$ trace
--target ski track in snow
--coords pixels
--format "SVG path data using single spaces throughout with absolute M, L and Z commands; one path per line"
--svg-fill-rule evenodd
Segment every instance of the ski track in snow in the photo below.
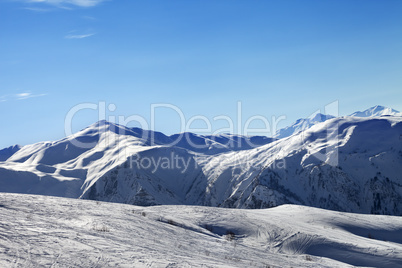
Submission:
M 285 205 L 270 209 L 254 210 L 190 206 L 164 206 L 142 207 L 93 201 L 34 195 L 0 193 L 0 267 L 349 267 L 353 266 L 402 267 L 402 218 L 393 216 L 368 215 L 345 213 L 294 205 Z

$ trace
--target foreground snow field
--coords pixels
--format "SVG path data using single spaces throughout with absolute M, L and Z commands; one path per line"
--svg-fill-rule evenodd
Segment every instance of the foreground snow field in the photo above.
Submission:
M 312 267 L 346 267 L 351 266 L 398 267 L 402 266 L 402 217 L 343 213 L 295 205 L 285 205 L 270 209 L 252 210 L 191 206 L 165 206 L 143 207 L 122 204 L 44 196 L 0 193 L 0 267 L 146 267 Z

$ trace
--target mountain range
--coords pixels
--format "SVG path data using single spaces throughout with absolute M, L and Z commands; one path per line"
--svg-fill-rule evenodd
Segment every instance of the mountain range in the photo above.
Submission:
M 276 138 L 284 138 L 300 132 L 305 130 L 316 124 L 321 123 L 327 120 L 335 117 L 336 116 L 324 114 L 317 112 L 306 118 L 301 118 L 289 126 L 278 130 L 273 137 Z M 384 106 L 377 105 L 363 111 L 358 111 L 351 114 L 348 116 L 361 117 L 369 117 L 390 116 L 402 116 L 400 112 L 391 108 L 384 107 Z
M 105 121 L 100 121 L 73 135 L 54 142 L 44 142 L 23 146 L 13 146 L 0 151 L 0 192 L 25 193 L 97 200 L 146 206 L 153 205 L 196 205 L 233 208 L 266 208 L 286 204 L 297 204 L 348 212 L 402 215 L 402 118 L 398 112 L 384 107 L 377 106 L 364 111 L 341 117 L 326 116 L 317 114 L 312 118 L 304 119 L 312 125 L 298 122 L 288 136 L 281 138 L 271 138 L 260 136 L 246 136 L 225 134 L 204 136 L 191 133 L 184 133 L 168 136 L 158 132 L 126 127 Z

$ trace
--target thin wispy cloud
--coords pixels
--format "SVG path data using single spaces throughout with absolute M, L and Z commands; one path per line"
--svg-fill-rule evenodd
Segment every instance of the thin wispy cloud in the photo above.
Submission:
M 15 95 L 19 98 L 26 98 L 30 96 L 32 94 L 30 93 L 20 93 Z
M 61 7 L 71 6 L 86 7 L 92 7 L 108 0 L 21 0 L 27 3 L 35 4 L 46 4 Z
M 66 39 L 81 39 L 90 37 L 94 35 L 95 35 L 95 33 L 91 33 L 89 34 L 70 34 L 65 36 Z
M 20 93 L 13 94 L 9 94 L 1 96 L 0 97 L 0 102 L 4 102 L 12 100 L 23 100 L 27 99 L 40 97 L 48 95 L 43 93 L 41 94 L 34 94 L 30 92 L 22 92 Z
M 40 12 L 42 13 L 51 11 L 51 9 L 44 8 L 30 7 L 26 7 L 23 9 L 36 12 Z

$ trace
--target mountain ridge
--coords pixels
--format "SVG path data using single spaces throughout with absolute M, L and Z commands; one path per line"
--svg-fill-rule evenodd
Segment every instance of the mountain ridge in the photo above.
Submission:
M 40 194 L 144 205 L 179 204 L 242 208 L 265 208 L 289 203 L 350 212 L 402 215 L 402 181 L 398 174 L 402 174 L 402 144 L 402 118 L 397 116 L 365 117 L 333 117 L 306 130 L 282 139 L 256 139 L 261 143 L 253 148 L 240 147 L 230 139 L 235 137 L 246 143 L 250 137 L 235 135 L 220 135 L 215 141 L 212 136 L 186 135 L 202 148 L 191 148 L 189 141 L 180 141 L 176 144 L 171 144 L 172 139 L 162 133 L 131 129 L 108 122 L 98 122 L 74 135 L 55 142 L 44 142 L 21 147 L 5 160 L 0 162 L 0 191 L 7 192 Z M 85 142 L 86 147 L 76 146 L 73 141 Z M 151 142 L 149 138 L 153 134 L 157 138 Z M 234 144 L 233 150 L 226 144 Z
M 401 113 L 398 111 L 391 108 L 386 107 L 379 105 L 377 105 L 363 111 L 358 111 L 351 114 L 349 116 L 365 117 L 369 117 L 388 116 L 402 116 L 402 113 Z
M 337 117 L 336 116 L 325 114 L 319 113 L 315 113 L 307 118 L 301 118 L 297 119 L 294 123 L 288 126 L 278 130 L 273 137 L 276 138 L 284 138 L 303 131 L 306 130 L 316 124 L 322 123 L 329 119 Z M 376 105 L 367 109 L 363 111 L 358 111 L 353 113 L 347 116 L 364 117 L 368 117 L 389 116 L 402 116 L 400 112 L 391 108 L 385 107 L 380 105 Z

